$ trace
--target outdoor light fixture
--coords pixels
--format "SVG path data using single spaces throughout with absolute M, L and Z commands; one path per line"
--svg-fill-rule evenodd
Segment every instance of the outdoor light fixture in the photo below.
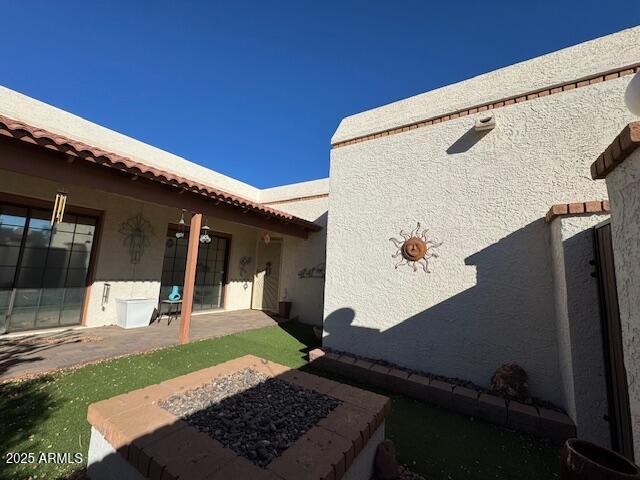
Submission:
M 640 72 L 637 72 L 632 78 L 626 89 L 625 94 L 625 102 L 628 109 L 635 115 L 640 116 Z
M 210 227 L 205 224 L 202 228 L 202 231 L 200 237 L 200 243 L 204 244 L 208 244 L 211 243 L 211 238 L 208 233 L 210 229 Z
M 262 238 L 266 246 L 267 245 L 270 243 L 271 239 L 271 238 L 268 232 L 264 234 Z
M 487 116 L 481 117 L 476 120 L 474 127 L 475 131 L 479 132 L 492 130 L 496 125 L 495 118 L 493 114 Z
M 183 238 L 185 234 L 184 231 L 185 225 L 184 214 L 185 210 L 183 209 L 182 208 L 181 217 L 179 221 L 180 229 L 180 230 L 175 233 L 175 237 L 178 239 Z

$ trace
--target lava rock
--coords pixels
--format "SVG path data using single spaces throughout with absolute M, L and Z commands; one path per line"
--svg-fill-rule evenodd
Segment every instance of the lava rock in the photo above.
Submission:
M 517 364 L 509 363 L 501 366 L 494 374 L 490 382 L 491 391 L 525 403 L 531 403 L 532 401 L 528 385 L 528 376 L 525 370 Z
M 280 455 L 320 420 L 343 402 L 334 398 L 270 377 L 251 369 L 246 369 L 224 377 L 215 378 L 210 383 L 184 393 L 174 395 L 158 404 L 200 431 L 209 435 L 239 455 L 248 459 L 258 466 L 264 468 L 275 458 Z
M 376 451 L 374 462 L 374 475 L 377 480 L 397 480 L 400 476 L 400 469 L 396 457 L 396 452 L 394 444 L 391 440 L 385 440 L 379 444 Z

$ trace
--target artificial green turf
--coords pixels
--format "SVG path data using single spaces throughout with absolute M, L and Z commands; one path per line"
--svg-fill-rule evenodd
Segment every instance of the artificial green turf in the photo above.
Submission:
M 85 413 L 89 404 L 247 354 L 254 354 L 291 367 L 307 369 L 305 356 L 314 339 L 309 327 L 291 323 L 284 327 L 270 327 L 115 360 L 64 372 L 29 381 L 8 383 L 0 386 L 0 444 L 4 452 L 81 452 L 86 456 L 90 432 Z M 557 450 L 558 446 L 483 423 L 399 396 L 393 396 L 393 411 L 387 419 L 387 436 L 395 442 L 401 461 L 429 479 L 545 479 L 557 477 Z M 7 465 L 4 460 L 0 464 L 0 479 L 59 478 L 81 468 L 83 464 L 49 464 Z

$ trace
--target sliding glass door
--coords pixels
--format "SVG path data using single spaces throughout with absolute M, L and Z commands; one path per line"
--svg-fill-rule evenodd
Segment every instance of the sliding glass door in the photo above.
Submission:
M 51 211 L 43 209 L 0 203 L 0 333 L 80 324 L 96 225 L 96 218 L 65 214 L 63 222 L 50 226 Z
M 226 260 L 229 239 L 211 234 L 211 242 L 207 244 L 200 243 L 199 246 L 193 305 L 193 311 L 212 310 L 223 308 L 223 298 L 226 269 Z M 161 286 L 160 300 L 167 299 L 173 287 L 177 285 L 182 296 L 186 262 L 188 238 L 188 231 L 183 238 L 175 238 L 175 231 L 170 231 L 167 235 Z

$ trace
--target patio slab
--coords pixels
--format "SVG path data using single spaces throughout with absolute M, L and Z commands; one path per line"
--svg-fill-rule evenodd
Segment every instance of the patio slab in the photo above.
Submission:
M 152 350 L 177 344 L 179 323 L 179 319 L 173 319 L 169 325 L 167 318 L 144 328 L 126 330 L 116 326 L 73 329 L 44 334 L 36 334 L 18 337 L 0 337 L 0 382 L 18 378 L 34 376 L 59 369 L 71 367 L 103 360 Z M 230 312 L 220 312 L 193 316 L 191 322 L 191 341 L 207 339 L 279 324 L 277 320 L 259 310 L 241 310 Z

